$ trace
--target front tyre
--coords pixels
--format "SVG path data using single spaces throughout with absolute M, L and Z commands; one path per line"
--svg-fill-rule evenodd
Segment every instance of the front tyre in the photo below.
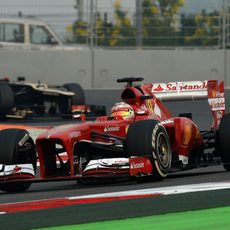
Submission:
M 152 175 L 152 179 L 157 180 L 161 180 L 167 176 L 170 171 L 171 167 L 172 154 L 171 149 L 170 143 L 167 131 L 164 127 L 159 121 L 153 120 L 141 120 L 143 121 L 138 121 L 130 125 L 128 130 L 126 142 L 125 147 L 127 152 L 129 156 L 145 156 L 149 157 L 152 163 L 153 169 Z
M 28 132 L 26 130 L 18 129 L 7 129 L 0 131 L 0 144 L 1 148 L 0 155 L 0 163 L 3 164 L 9 165 L 20 164 L 26 164 L 24 163 L 32 164 L 35 172 L 36 172 L 36 164 L 37 162 L 35 145 L 33 140 L 30 136 Z M 28 190 L 31 184 L 30 182 L 15 182 L 17 183 L 12 183 L 2 184 L 0 187 L 1 190 L 9 192 L 22 192 Z

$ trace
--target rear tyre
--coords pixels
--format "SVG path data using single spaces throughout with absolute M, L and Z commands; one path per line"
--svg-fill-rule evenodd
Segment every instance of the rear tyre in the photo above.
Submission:
M 84 105 L 85 103 L 85 97 L 84 92 L 81 86 L 75 83 L 66 83 L 68 84 L 64 84 L 62 87 L 76 94 L 70 98 L 70 100 L 65 98 L 61 98 L 59 101 L 58 108 L 59 106 L 59 112 L 62 114 L 71 114 L 72 112 L 72 105 Z
M 230 145 L 229 136 L 230 118 L 230 114 L 227 114 L 223 116 L 220 123 L 218 136 L 220 147 L 221 154 L 221 158 L 223 165 L 224 168 L 228 171 L 230 171 Z
M 5 84 L 0 84 L 0 119 L 5 119 L 7 114 L 13 109 L 14 105 L 14 95 L 13 91 L 9 85 Z
M 75 83 L 66 83 L 68 84 L 64 84 L 63 87 L 67 89 L 67 90 L 72 92 L 76 94 L 71 98 L 71 104 L 74 105 L 84 105 L 85 103 L 85 98 L 84 91 L 80 85 Z
M 171 167 L 171 163 L 172 157 L 171 148 L 169 138 L 166 130 L 162 124 L 155 120 L 141 120 L 143 121 L 138 121 L 130 125 L 128 130 L 127 137 L 125 145 L 126 151 L 129 156 L 145 156 L 149 157 L 152 163 L 153 169 L 153 174 L 151 177 L 152 180 L 161 180 L 167 176 L 170 171 Z M 145 180 L 147 179 L 142 178 Z
M 0 155 L 0 162 L 3 164 L 20 164 L 29 163 L 33 165 L 35 173 L 36 171 L 36 151 L 34 142 L 27 131 L 26 130 L 18 129 L 8 129 L 0 131 L 0 144 L 1 148 Z M 16 183 L 12 183 L 2 184 L 0 188 L 1 190 L 9 192 L 21 192 L 25 191 L 30 188 L 31 183 L 29 182 L 18 182 Z

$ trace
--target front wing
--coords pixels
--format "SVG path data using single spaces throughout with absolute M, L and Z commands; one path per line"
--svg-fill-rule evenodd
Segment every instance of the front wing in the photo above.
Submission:
M 88 178 L 97 178 L 102 177 L 100 178 L 129 177 L 138 177 L 143 176 L 152 175 L 152 165 L 148 157 L 132 157 L 130 158 L 114 158 L 94 160 L 90 161 L 82 172 L 82 173 L 74 176 L 50 177 L 43 178 L 41 177 L 35 177 L 35 173 L 32 164 L 22 164 L 8 165 L 0 164 L 0 183 L 15 182 L 26 182 L 24 181 L 37 182 L 53 181 L 74 180 Z
M 8 165 L 0 164 L 0 182 L 3 181 L 15 179 L 30 179 L 35 177 L 35 174 L 34 169 L 32 164 L 26 164 Z

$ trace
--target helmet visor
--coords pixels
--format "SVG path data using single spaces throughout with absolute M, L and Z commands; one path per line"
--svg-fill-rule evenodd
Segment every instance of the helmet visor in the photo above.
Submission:
M 116 112 L 112 112 L 111 115 L 112 117 L 121 116 L 123 117 L 131 115 L 129 111 L 114 111 Z

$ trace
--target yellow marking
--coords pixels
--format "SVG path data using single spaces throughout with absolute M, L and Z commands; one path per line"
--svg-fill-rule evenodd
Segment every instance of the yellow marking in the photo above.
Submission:
M 126 126 L 125 131 L 126 135 L 127 134 L 129 126 Z
M 151 112 L 155 111 L 153 110 L 153 106 L 151 102 L 151 99 L 148 99 L 147 102 L 147 106 Z

